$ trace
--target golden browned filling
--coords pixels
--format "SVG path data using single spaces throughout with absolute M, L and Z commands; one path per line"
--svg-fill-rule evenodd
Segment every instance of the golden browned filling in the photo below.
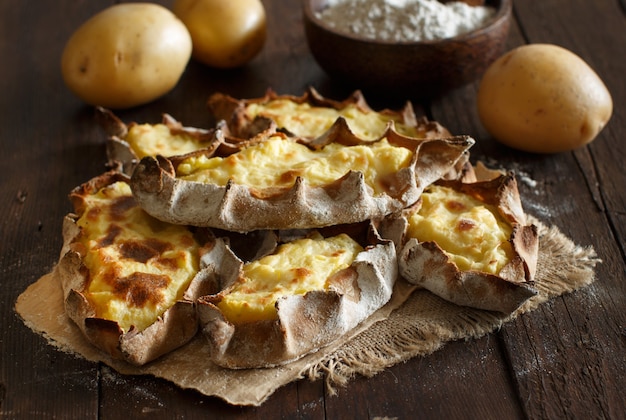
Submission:
M 320 235 L 298 240 L 281 245 L 275 253 L 244 265 L 243 274 L 218 304 L 219 309 L 229 321 L 235 324 L 264 320 L 275 319 L 277 315 L 275 304 L 278 299 L 285 296 L 303 295 L 310 291 L 327 290 L 329 277 L 352 264 L 358 253 L 364 249 L 346 233 L 325 239 Z
M 347 174 L 350 170 L 362 172 L 366 182 L 377 195 L 386 190 L 386 179 L 410 164 L 413 154 L 409 149 L 392 145 L 385 139 L 368 145 L 348 146 L 332 143 L 319 150 L 313 150 L 303 145 L 280 136 L 274 136 L 263 142 L 249 147 L 237 153 L 224 158 L 199 156 L 191 157 L 182 162 L 177 169 L 178 175 L 181 179 L 225 186 L 230 179 L 238 184 L 259 188 L 290 188 L 298 177 L 302 177 L 310 186 L 322 186 L 327 185 Z
M 161 155 L 166 157 L 186 154 L 197 150 L 203 147 L 197 138 L 180 130 L 172 132 L 168 126 L 164 124 L 135 124 L 130 126 L 125 139 L 138 158 Z
M 279 127 L 287 130 L 297 136 L 315 138 L 320 136 L 330 128 L 339 117 L 343 117 L 354 134 L 363 139 L 370 140 L 378 139 L 383 135 L 388 123 L 393 121 L 398 132 L 407 136 L 416 137 L 422 137 L 421 133 L 414 127 L 403 123 L 399 114 L 383 113 L 362 109 L 353 103 L 341 109 L 316 106 L 306 103 L 298 103 L 286 98 L 280 98 L 263 103 L 251 103 L 246 106 L 245 112 L 247 117 L 251 120 L 258 116 L 262 116 L 273 119 Z
M 494 206 L 488 205 L 467 194 L 462 193 L 450 188 L 439 186 L 431 186 L 421 196 L 422 203 L 420 210 L 410 215 L 409 220 L 408 236 L 417 239 L 421 242 L 432 241 L 438 244 L 458 267 L 462 271 L 474 270 L 494 274 L 498 274 L 502 267 L 510 261 L 512 254 L 512 247 L 509 241 L 512 231 L 512 227 L 506 223 Z
M 150 325 L 179 299 L 198 270 L 199 246 L 193 235 L 186 227 L 167 224 L 154 219 L 137 206 L 127 183 L 117 182 L 85 198 L 85 209 L 77 223 L 81 230 L 79 238 L 80 250 L 89 273 L 89 284 L 84 294 L 96 311 L 96 317 L 116 321 L 126 333 L 132 325 L 141 331 Z

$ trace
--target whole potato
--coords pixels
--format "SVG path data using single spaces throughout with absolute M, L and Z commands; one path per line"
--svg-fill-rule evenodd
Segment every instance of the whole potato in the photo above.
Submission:
M 529 44 L 512 50 L 497 59 L 486 71 L 480 84 L 477 97 L 477 105 L 479 116 L 485 128 L 499 141 L 513 148 L 536 153 L 551 153 L 571 150 L 591 142 L 603 128 L 611 117 L 613 106 L 611 95 L 598 75 L 579 57 L 567 49 L 552 44 Z
M 112 6 L 95 15 L 78 28 L 69 39 L 62 54 L 61 67 L 64 80 L 69 89 L 87 103 L 112 108 L 128 108 L 149 102 L 169 92 L 178 82 L 186 67 L 191 55 L 192 45 L 190 34 L 182 22 L 169 10 L 157 4 L 143 3 L 125 3 Z
M 175 0 L 171 10 L 186 24 L 193 41 L 193 58 L 209 66 L 220 68 L 231 68 L 238 67 L 248 62 L 258 54 L 263 47 L 266 37 L 266 16 L 264 7 L 260 0 Z

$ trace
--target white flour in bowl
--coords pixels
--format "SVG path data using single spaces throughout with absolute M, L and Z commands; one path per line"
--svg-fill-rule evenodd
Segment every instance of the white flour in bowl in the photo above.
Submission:
M 428 41 L 449 38 L 472 31 L 483 26 L 495 13 L 495 8 L 487 6 L 471 6 L 462 2 L 441 3 L 435 0 L 329 0 L 328 7 L 317 13 L 317 18 L 325 22 L 330 26 L 346 33 L 362 36 L 374 40 L 399 42 L 420 41 Z

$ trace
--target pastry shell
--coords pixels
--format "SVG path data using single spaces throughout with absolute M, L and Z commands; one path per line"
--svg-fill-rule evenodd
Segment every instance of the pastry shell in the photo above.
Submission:
M 418 204 L 384 220 L 381 225 L 381 234 L 395 242 L 398 248 L 398 261 L 400 275 L 409 282 L 420 286 L 448 301 L 464 306 L 510 314 L 526 301 L 537 293 L 533 286 L 533 280 L 536 270 L 538 254 L 538 232 L 536 226 L 528 222 L 523 211 L 514 173 L 507 173 L 488 180 L 471 182 L 451 181 L 441 181 L 437 183 L 471 195 L 485 203 L 497 206 L 499 213 L 512 228 L 512 233 L 509 240 L 514 255 L 497 275 L 478 271 L 461 271 L 437 243 L 430 241 L 420 242 L 416 239 L 407 237 L 408 216 L 418 209 Z
M 252 104 L 262 105 L 277 100 L 287 100 L 297 104 L 307 104 L 316 107 L 341 110 L 353 105 L 358 109 L 366 113 L 376 113 L 369 105 L 361 91 L 357 90 L 344 100 L 339 101 L 324 97 L 314 87 L 309 87 L 302 96 L 286 95 L 280 95 L 269 88 L 263 97 L 247 99 L 238 99 L 223 93 L 215 93 L 209 97 L 207 104 L 210 111 L 216 119 L 225 121 L 230 135 L 234 138 L 248 139 L 263 133 L 270 133 L 274 131 L 281 131 L 292 137 L 296 135 L 290 132 L 286 127 L 282 127 L 271 118 L 264 116 L 257 116 L 252 120 L 246 111 L 248 106 Z M 451 133 L 444 127 L 436 121 L 431 121 L 424 117 L 417 117 L 411 102 L 407 102 L 400 110 L 385 109 L 379 112 L 392 118 L 405 126 L 414 128 L 417 133 L 416 137 L 423 138 L 439 138 L 450 137 Z M 303 138 L 314 139 L 314 135 L 301 135 Z
M 275 304 L 278 318 L 235 325 L 228 321 L 217 306 L 222 297 L 222 293 L 202 297 L 197 301 L 202 334 L 207 338 L 211 360 L 221 366 L 234 369 L 271 367 L 287 363 L 319 349 L 343 336 L 389 301 L 397 276 L 397 266 L 394 243 L 381 239 L 372 224 L 367 223 L 368 232 L 364 251 L 358 254 L 352 265 L 333 276 L 329 290 L 309 292 L 303 295 L 296 295 L 280 298 Z M 240 275 L 243 263 L 229 248 L 225 240 L 218 239 L 213 249 L 203 256 L 206 265 L 215 267 L 214 278 L 219 284 L 215 287 L 226 292 Z M 342 227 L 333 227 L 335 234 Z
M 64 242 L 59 262 L 56 269 L 60 279 L 64 295 L 64 304 L 67 315 L 80 329 L 88 341 L 114 358 L 126 361 L 134 365 L 143 365 L 183 345 L 196 335 L 198 328 L 198 319 L 194 301 L 201 295 L 214 292 L 205 271 L 200 271 L 191 282 L 186 291 L 183 299 L 177 301 L 158 318 L 156 322 L 141 331 L 132 328 L 128 331 L 124 332 L 117 322 L 96 317 L 95 309 L 86 298 L 84 293 L 89 283 L 89 271 L 83 262 L 83 256 L 72 245 L 80 233 L 81 228 L 75 224 L 79 216 L 75 214 L 69 214 L 64 218 L 63 229 Z M 81 196 L 94 193 L 103 187 L 117 181 L 128 181 L 128 177 L 118 172 L 111 171 L 97 177 L 75 189 L 71 195 L 76 207 L 80 211 Z
M 130 175 L 141 158 L 126 139 L 129 131 L 135 123 L 126 124 L 110 110 L 102 107 L 97 107 L 96 112 L 99 122 L 107 134 L 106 144 L 107 163 L 108 167 Z M 197 143 L 197 150 L 214 150 L 229 141 L 227 128 L 224 121 L 218 121 L 214 128 L 207 129 L 185 126 L 169 114 L 163 114 L 161 124 L 167 126 L 172 134 L 184 134 Z
M 292 187 L 281 189 L 275 188 L 259 189 L 231 182 L 224 186 L 183 180 L 176 177 L 176 165 L 182 160 L 178 158 L 145 157 L 138 164 L 131 178 L 131 186 L 135 197 L 142 208 L 158 219 L 171 223 L 216 228 L 240 232 L 264 229 L 285 229 L 316 228 L 332 225 L 354 223 L 366 220 L 380 218 L 413 204 L 419 197 L 425 187 L 452 172 L 456 173 L 468 159 L 467 151 L 475 142 L 468 135 L 441 139 L 418 139 L 399 135 L 391 124 L 383 135 L 392 144 L 410 149 L 413 153 L 412 162 L 406 167 L 401 169 L 388 179 L 386 191 L 381 194 L 374 194 L 372 188 L 367 185 L 361 172 L 351 171 L 328 185 L 310 187 L 305 180 L 298 177 Z M 343 119 L 339 118 L 324 136 L 305 142 L 310 148 L 319 148 L 334 141 L 347 146 L 372 143 L 381 140 L 364 141 L 353 134 Z

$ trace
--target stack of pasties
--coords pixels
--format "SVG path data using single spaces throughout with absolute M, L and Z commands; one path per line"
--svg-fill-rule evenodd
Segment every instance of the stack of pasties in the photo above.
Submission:
M 185 343 L 199 331 L 207 337 L 207 357 L 225 368 L 255 368 L 281 365 L 318 349 L 343 336 L 389 301 L 397 278 L 416 283 L 453 302 L 503 312 L 512 311 L 534 293 L 531 286 L 537 251 L 537 230 L 526 223 L 513 175 L 489 173 L 485 180 L 469 163 L 469 149 L 475 141 L 466 136 L 453 136 L 438 123 L 417 118 L 409 103 L 402 111 L 372 111 L 358 92 L 343 102 L 328 100 L 312 90 L 300 97 L 280 96 L 270 92 L 262 98 L 239 100 L 218 93 L 209 99 L 209 108 L 219 123 L 212 129 L 187 128 L 167 115 L 162 124 L 124 124 L 106 110 L 101 110 L 110 134 L 107 151 L 113 170 L 71 192 L 77 214 L 68 216 L 64 249 L 60 264 L 68 313 L 92 343 L 114 356 L 141 365 Z

